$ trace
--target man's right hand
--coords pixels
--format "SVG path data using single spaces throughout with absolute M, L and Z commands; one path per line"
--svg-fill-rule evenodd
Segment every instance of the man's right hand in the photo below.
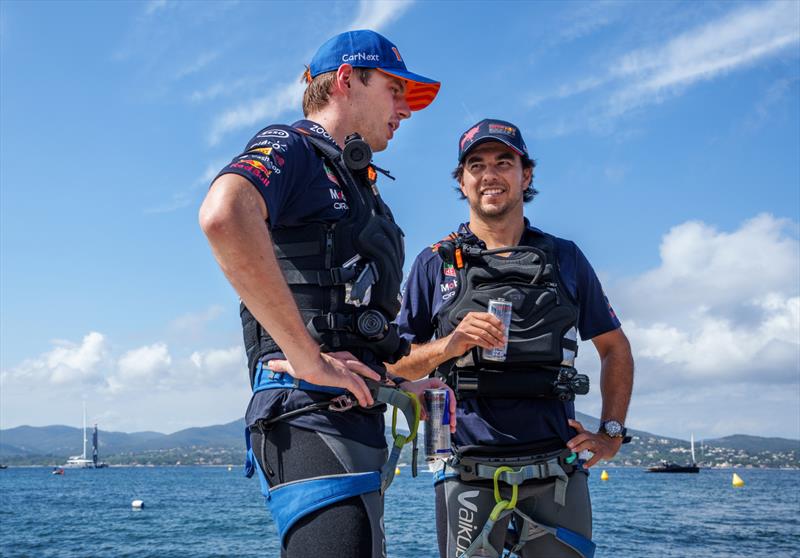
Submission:
M 299 370 L 295 369 L 288 360 L 271 360 L 267 362 L 267 366 L 271 371 L 288 373 L 293 377 L 321 386 L 339 387 L 347 390 L 355 396 L 360 406 L 365 407 L 373 406 L 374 402 L 369 390 L 361 376 L 377 381 L 381 381 L 381 376 L 355 357 L 352 353 L 345 351 L 325 353 L 320 354 L 316 364 L 298 366 Z
M 498 318 L 487 312 L 469 312 L 461 321 L 456 328 L 448 337 L 445 353 L 449 358 L 458 358 L 474 347 L 478 346 L 487 349 L 502 348 L 506 341 L 503 322 Z

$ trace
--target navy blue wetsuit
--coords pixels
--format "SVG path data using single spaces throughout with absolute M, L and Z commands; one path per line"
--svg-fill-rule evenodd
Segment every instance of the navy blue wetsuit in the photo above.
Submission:
M 304 413 L 277 423 L 266 433 L 251 429 L 251 439 L 257 460 L 271 487 L 319 476 L 376 471 L 386 459 L 383 412 L 364 411 L 357 407 L 347 412 L 320 411 Z M 269 231 L 311 223 L 336 223 L 348 214 L 348 201 L 333 170 L 328 166 L 303 134 L 286 131 L 285 127 L 267 126 L 250 140 L 243 153 L 234 158 L 218 175 L 235 173 L 249 180 L 266 202 Z M 287 531 L 280 555 L 287 558 L 310 556 L 337 558 L 372 556 L 377 558 L 385 555 L 382 496 L 376 492 L 345 499 L 304 516 Z M 294 389 L 271 389 L 253 393 L 246 414 L 246 423 L 249 429 L 260 422 L 332 397 L 328 394 Z M 336 145 L 321 125 L 308 120 L 301 120 L 292 125 Z M 285 358 L 281 352 L 260 355 L 260 362 Z M 254 380 L 251 370 L 251 387 Z

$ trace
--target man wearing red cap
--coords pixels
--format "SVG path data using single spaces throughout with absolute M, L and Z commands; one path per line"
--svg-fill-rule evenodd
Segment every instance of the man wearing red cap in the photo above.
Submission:
M 441 84 L 408 71 L 397 47 L 376 32 L 364 30 L 338 34 L 320 48 L 305 71 L 304 119 L 289 125 L 271 125 L 263 128 L 215 179 L 200 211 L 200 222 L 218 262 L 241 299 L 241 315 L 253 394 L 246 414 L 249 473 L 257 472 L 278 529 L 283 557 L 385 557 L 382 495 L 394 472 L 395 451 L 387 462 L 382 401 L 409 409 L 411 398 L 387 387 L 384 362 L 394 362 L 409 349 L 391 322 L 397 312 L 404 255 L 402 233 L 378 193 L 376 168 L 371 163 L 371 151 L 384 151 L 403 120 L 432 102 Z M 417 392 L 440 381 L 408 387 Z
M 458 164 L 453 174 L 459 184 L 459 194 L 469 202 L 469 219 L 450 237 L 422 251 L 411 268 L 398 321 L 401 334 L 413 345 L 410 354 L 391 367 L 392 372 L 410 379 L 421 378 L 434 371 L 456 391 L 458 427 L 451 438 L 453 452 L 435 478 L 437 525 L 440 553 L 443 558 L 498 557 L 505 547 L 521 557 L 592 557 L 591 514 L 586 469 L 616 454 L 625 438 L 624 422 L 632 389 L 633 363 L 629 344 L 589 262 L 574 243 L 545 233 L 529 224 L 522 207 L 537 194 L 532 184 L 534 166 L 519 128 L 506 121 L 486 119 L 469 128 L 460 138 Z M 588 378 L 574 369 L 578 335 L 594 343 L 601 360 L 602 421 L 599 433 L 589 432 L 575 420 L 574 397 L 589 392 Z M 511 322 L 507 325 L 489 310 L 504 307 Z M 592 455 L 584 464 L 577 455 L 585 451 Z

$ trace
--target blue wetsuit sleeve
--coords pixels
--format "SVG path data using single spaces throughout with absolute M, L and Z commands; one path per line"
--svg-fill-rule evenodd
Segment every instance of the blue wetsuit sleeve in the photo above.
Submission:
M 311 164 L 311 156 L 310 149 L 301 135 L 293 132 L 288 132 L 281 127 L 267 127 L 249 141 L 244 152 L 237 156 L 218 173 L 217 177 L 230 173 L 237 174 L 249 180 L 263 198 L 267 207 L 270 227 L 280 223 L 284 212 L 303 188 L 298 188 L 297 178 L 308 174 L 308 169 Z
M 607 297 L 595 272 L 585 256 L 579 248 L 573 244 L 576 258 L 575 265 L 577 295 L 580 311 L 578 329 L 583 340 L 587 340 L 620 327 L 621 324 Z
M 400 335 L 412 343 L 417 344 L 424 343 L 431 340 L 435 332 L 432 320 L 433 316 L 432 306 L 434 298 L 434 292 L 435 278 L 431 278 L 430 265 L 426 265 L 424 258 L 429 249 L 425 249 L 415 260 L 412 266 L 405 286 L 401 308 L 396 320 L 399 328 Z

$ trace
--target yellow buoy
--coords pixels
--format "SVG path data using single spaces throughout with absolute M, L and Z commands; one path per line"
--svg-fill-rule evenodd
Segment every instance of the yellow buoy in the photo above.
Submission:
M 400 467 L 396 467 L 395 471 L 395 475 L 399 475 L 401 471 Z
M 738 474 L 734 473 L 733 472 L 732 483 L 733 487 L 743 487 L 745 484 L 743 480 Z
M 607 481 L 609 478 L 609 476 L 606 470 L 604 470 L 601 472 L 600 479 L 603 481 Z

